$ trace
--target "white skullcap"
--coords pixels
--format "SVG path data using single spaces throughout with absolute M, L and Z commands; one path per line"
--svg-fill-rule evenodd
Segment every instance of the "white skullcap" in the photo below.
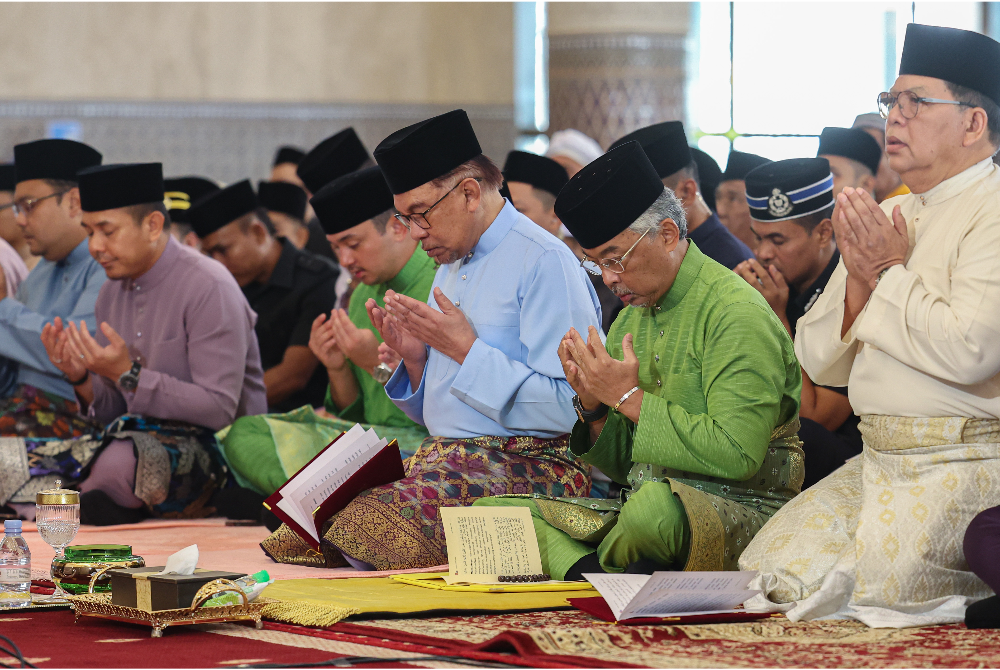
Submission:
M 596 141 L 580 131 L 573 129 L 567 129 L 553 133 L 546 153 L 547 157 L 564 156 L 584 166 L 599 158 L 604 152 Z
M 857 116 L 853 124 L 852 128 L 872 128 L 881 132 L 885 131 L 886 122 L 879 113 L 865 113 Z

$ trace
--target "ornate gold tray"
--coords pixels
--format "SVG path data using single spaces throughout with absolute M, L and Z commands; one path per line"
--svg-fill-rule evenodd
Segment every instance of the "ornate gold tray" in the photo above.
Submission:
M 259 597 L 253 602 L 248 602 L 245 594 L 232 581 L 220 579 L 203 585 L 196 595 L 190 608 L 163 610 L 150 612 L 113 604 L 109 593 L 87 593 L 68 597 L 75 612 L 75 621 L 85 616 L 152 626 L 151 637 L 162 637 L 164 629 L 170 626 L 229 622 L 252 621 L 257 629 L 263 628 L 262 610 L 275 600 Z M 244 602 L 239 605 L 215 607 L 201 607 L 209 598 L 226 591 L 236 591 Z

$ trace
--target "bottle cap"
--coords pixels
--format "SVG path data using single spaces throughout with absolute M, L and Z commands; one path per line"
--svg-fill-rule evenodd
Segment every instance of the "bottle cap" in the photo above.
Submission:
M 5 532 L 11 532 L 15 531 L 20 532 L 22 529 L 22 520 L 4 520 L 4 528 Z

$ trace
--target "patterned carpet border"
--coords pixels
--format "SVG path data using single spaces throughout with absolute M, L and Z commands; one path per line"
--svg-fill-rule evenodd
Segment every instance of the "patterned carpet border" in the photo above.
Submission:
M 687 626 L 619 626 L 602 622 L 579 611 L 564 611 L 502 615 L 343 622 L 322 630 L 268 623 L 268 628 L 380 647 L 547 668 L 563 667 L 786 668 L 963 668 L 1000 667 L 1000 630 L 970 630 L 961 625 L 903 629 L 873 629 L 855 621 L 792 622 L 783 618 L 746 623 Z

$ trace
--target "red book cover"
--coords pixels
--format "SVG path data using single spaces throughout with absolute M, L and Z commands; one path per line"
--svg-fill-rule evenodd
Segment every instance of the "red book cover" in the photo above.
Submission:
M 359 494 L 371 488 L 397 481 L 405 476 L 397 441 L 395 439 L 390 442 L 350 478 L 327 498 L 313 514 L 316 534 L 321 536 L 321 528 L 326 521 L 342 509 Z M 315 550 L 319 551 L 320 545 L 309 532 L 278 507 L 277 503 L 283 498 L 282 489 L 295 479 L 299 474 L 345 434 L 341 433 L 275 492 L 265 500 L 264 505 L 295 532 Z
M 741 610 L 734 610 L 730 613 L 698 614 L 670 617 L 632 618 L 621 621 L 616 621 L 613 612 L 603 597 L 574 598 L 568 599 L 569 604 L 578 609 L 605 621 L 622 625 L 640 625 L 663 624 L 683 625 L 717 623 L 730 623 L 750 621 L 783 616 L 779 613 L 764 613 L 748 612 Z

